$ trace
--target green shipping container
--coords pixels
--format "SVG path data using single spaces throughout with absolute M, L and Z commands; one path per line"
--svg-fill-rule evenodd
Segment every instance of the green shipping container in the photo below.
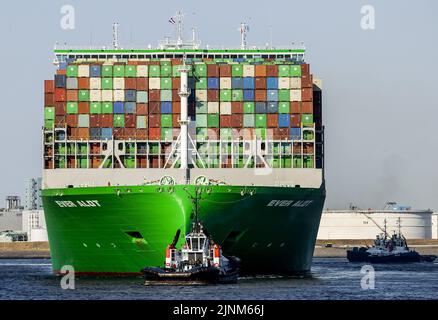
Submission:
M 102 77 L 113 77 L 113 67 L 109 65 L 103 65 L 102 68 Z
M 292 168 L 292 157 L 288 156 L 286 156 L 282 158 L 282 168 Z
M 207 126 L 207 114 L 197 114 L 196 117 L 196 126 L 199 127 L 206 128 Z
M 314 168 L 314 161 L 313 156 L 305 156 L 303 160 L 304 168 Z
M 207 68 L 205 64 L 195 64 L 195 73 L 197 77 L 206 77 L 207 75 Z
M 239 102 L 243 101 L 243 90 L 239 89 L 237 90 L 232 90 L 232 101 L 235 102 Z
M 169 141 L 173 140 L 173 129 L 171 128 L 162 128 L 161 131 L 161 140 Z
M 125 120 L 124 115 L 115 114 L 113 119 L 113 123 L 114 127 L 124 127 L 125 125 Z
M 55 160 L 55 168 L 64 168 L 66 167 L 65 162 L 65 157 L 56 157 Z
M 290 103 L 288 102 L 280 102 L 279 104 L 279 108 L 278 112 L 281 113 L 286 114 L 290 113 Z
M 231 89 L 223 89 L 221 90 L 220 91 L 220 101 L 223 102 L 231 102 L 232 98 Z
M 53 107 L 45 107 L 44 112 L 44 119 L 47 120 L 54 120 L 55 118 L 55 108 Z
M 172 83 L 171 78 L 161 78 L 160 83 L 160 88 L 163 89 L 172 89 Z
M 162 59 L 160 59 L 160 65 L 163 66 L 171 66 L 171 61 Z
M 313 124 L 313 114 L 302 114 L 302 122 L 303 126 L 312 126 Z
M 208 126 L 208 127 L 213 128 L 218 128 L 219 126 L 219 114 L 208 114 L 207 122 Z
M 160 72 L 161 77 L 170 77 L 172 74 L 172 67 L 169 65 L 162 65 L 160 69 L 161 69 Z
M 314 135 L 313 131 L 308 130 L 304 130 L 303 133 L 303 139 L 306 140 L 312 140 L 314 139 Z
M 170 114 L 162 114 L 161 117 L 161 127 L 170 128 L 172 127 L 172 115 Z
M 89 90 L 79 90 L 78 95 L 78 100 L 81 102 L 88 102 L 90 99 L 90 94 Z
M 279 65 L 278 68 L 278 76 L 281 77 L 289 77 L 290 73 L 290 66 L 288 65 Z
M 124 162 L 124 167 L 127 168 L 135 168 L 135 157 L 131 156 L 126 156 L 124 159 L 123 164 Z
M 172 77 L 180 77 L 180 73 L 181 74 L 179 70 L 180 66 L 181 65 L 175 65 L 173 66 L 172 67 Z
M 240 64 L 236 64 L 238 65 L 232 65 L 232 77 L 242 77 L 243 75 L 243 66 Z
M 86 155 L 88 152 L 87 144 L 85 143 L 80 143 L 79 145 L 78 143 L 79 154 L 84 155 Z
M 103 102 L 102 104 L 102 108 L 101 110 L 103 114 L 112 114 L 113 112 L 113 104 L 110 102 Z
M 244 114 L 243 117 L 243 127 L 248 128 L 253 128 L 255 125 L 255 118 L 254 114 Z
M 54 127 L 54 120 L 45 120 L 44 123 L 44 128 L 48 130 L 52 130 Z
M 74 65 L 69 65 L 67 68 L 66 73 L 67 77 L 77 77 L 78 75 L 78 66 Z
M 255 107 L 255 106 L 254 102 L 244 102 L 244 106 L 243 104 L 244 109 L 244 113 L 254 113 Z
M 90 105 L 90 114 L 101 114 L 102 112 L 102 104 L 99 102 L 92 102 Z
M 200 80 L 196 81 L 195 86 L 196 89 L 203 90 L 207 89 L 207 78 L 200 78 L 198 79 Z
M 126 149 L 125 149 L 127 154 L 135 154 L 135 144 L 133 143 L 126 143 Z
M 88 168 L 88 160 L 86 156 L 81 156 L 83 157 L 78 157 L 77 160 L 78 164 L 77 162 L 78 167 L 84 169 Z
M 290 100 L 290 90 L 288 89 L 282 89 L 278 90 L 278 100 L 281 102 L 289 102 Z
M 150 143 L 149 146 L 149 153 L 154 154 L 154 155 L 159 154 L 159 144 L 157 143 Z
M 293 159 L 293 168 L 302 168 L 302 160 L 301 156 L 294 156 Z
M 258 140 L 259 139 L 266 139 L 266 129 L 264 128 L 256 128 L 255 130 L 255 134 Z
M 87 114 L 82 114 L 78 115 L 78 127 L 83 128 L 88 128 L 89 126 L 89 115 Z
M 266 114 L 256 114 L 255 124 L 256 128 L 266 128 L 267 124 Z
M 78 112 L 78 103 L 76 102 L 67 102 L 67 106 L 66 110 L 67 114 L 77 114 Z
M 301 77 L 301 66 L 299 65 L 291 65 L 290 68 L 290 76 L 293 77 Z
M 158 65 L 153 65 L 149 66 L 149 77 L 160 77 L 160 66 Z
M 124 77 L 125 75 L 125 66 L 121 65 L 115 65 L 113 68 L 113 76 L 116 77 Z
M 136 77 L 137 75 L 137 69 L 135 65 L 127 65 L 125 68 L 125 77 Z
M 113 88 L 113 79 L 111 78 L 102 78 L 101 80 L 101 84 L 102 90 L 112 90 Z

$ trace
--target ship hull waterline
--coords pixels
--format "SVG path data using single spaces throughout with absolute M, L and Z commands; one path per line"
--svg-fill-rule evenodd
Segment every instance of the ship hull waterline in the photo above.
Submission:
M 42 196 L 48 232 L 53 272 L 59 275 L 63 267 L 71 265 L 77 275 L 138 275 L 145 266 L 164 266 L 165 248 L 172 240 L 178 228 L 184 234 L 189 230 L 193 215 L 195 190 L 199 186 L 189 185 L 163 186 L 149 185 L 148 186 L 94 187 L 43 190 Z M 241 274 L 276 274 L 287 275 L 304 274 L 310 271 L 315 243 L 325 199 L 325 186 L 318 188 L 250 186 L 202 186 L 199 204 L 199 217 L 214 240 L 222 246 L 225 255 L 235 256 L 241 258 Z M 177 245 L 182 245 L 182 238 Z

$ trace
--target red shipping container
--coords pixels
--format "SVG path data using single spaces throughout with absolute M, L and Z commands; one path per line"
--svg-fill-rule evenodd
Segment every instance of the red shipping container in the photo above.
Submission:
M 301 65 L 301 74 L 304 75 L 310 75 L 310 65 L 305 63 Z
M 89 121 L 90 127 L 94 127 L 98 128 L 101 127 L 100 122 L 100 115 L 98 114 L 91 114 L 89 117 Z
M 285 140 L 285 139 L 289 139 L 289 128 L 274 128 L 274 139 Z
M 231 65 L 225 64 L 219 66 L 219 73 L 220 77 L 231 77 L 232 73 L 231 72 Z M 207 71 L 208 73 L 208 70 Z
M 76 90 L 67 90 L 67 101 L 78 101 L 78 91 Z
M 66 75 L 66 70 L 64 70 L 58 69 L 56 72 L 57 75 Z
M 312 75 L 303 75 L 301 78 L 302 89 L 303 88 L 312 88 L 313 86 L 313 79 Z
M 141 140 L 147 140 L 148 138 L 148 129 L 136 129 L 136 139 Z
M 89 138 L 89 128 L 77 128 L 77 139 L 79 139 L 88 140 Z
M 128 90 L 137 90 L 137 83 L 136 78 L 125 78 L 125 89 Z
M 149 128 L 149 139 L 152 140 L 160 140 L 161 138 L 161 128 Z
M 232 114 L 242 114 L 243 112 L 243 102 L 232 102 Z
M 139 115 L 147 115 L 148 113 L 148 104 L 136 104 L 136 114 Z
M 161 124 L 161 114 L 150 114 L 149 117 L 149 127 L 152 128 L 160 128 Z
M 76 164 L 75 159 L 74 157 L 68 157 L 67 160 L 67 168 L 76 168 Z
M 219 101 L 219 90 L 213 89 L 208 89 L 207 92 L 207 100 L 210 102 L 215 102 Z
M 152 102 L 160 102 L 161 100 L 160 90 L 154 89 L 153 90 L 149 90 L 149 101 Z
M 54 80 L 45 80 L 44 83 L 44 92 L 47 93 L 54 93 Z
M 48 93 L 46 93 L 44 99 L 44 105 L 47 106 L 53 106 L 55 103 L 55 99 L 54 94 Z
M 66 115 L 66 122 L 67 126 L 72 127 L 77 127 L 78 123 L 78 117 L 77 115 L 69 114 L 70 115 Z
M 124 128 L 124 135 L 125 139 L 130 139 L 135 140 L 136 138 L 136 131 L 135 127 L 133 128 Z
M 255 101 L 258 102 L 266 102 L 267 98 L 267 91 L 265 90 L 255 90 Z
M 278 114 L 267 114 L 267 127 L 272 128 L 278 128 Z
M 160 61 L 148 61 L 147 64 L 150 65 L 160 65 Z
M 88 114 L 90 109 L 89 104 L 88 102 L 79 102 L 78 105 L 78 113 L 81 114 Z
M 113 132 L 114 139 L 119 140 L 123 140 L 125 139 L 124 128 L 115 128 L 114 127 Z
M 65 102 L 66 100 L 66 90 L 62 88 L 55 88 L 55 102 Z
M 302 113 L 313 113 L 313 103 L 311 102 L 302 102 L 301 107 Z
M 180 114 L 173 114 L 172 117 L 172 126 L 175 128 L 179 128 L 180 126 L 179 119 L 180 121 Z
M 266 73 L 267 77 L 277 77 L 278 75 L 278 66 L 276 65 L 267 65 L 266 68 Z
M 220 73 L 219 68 L 219 66 L 215 64 L 208 64 L 207 67 L 207 77 L 219 77 Z
M 290 118 L 291 120 L 290 121 L 291 127 L 301 127 L 301 114 L 291 114 L 291 118 Z
M 258 77 L 266 77 L 267 73 L 266 69 L 266 65 L 255 65 L 255 76 Z
M 179 102 L 172 102 L 172 113 L 175 114 L 180 114 L 181 112 L 181 103 Z
M 137 159 L 137 168 L 147 168 L 147 160 L 146 156 L 138 156 Z M 147 140 L 145 139 L 138 139 L 141 140 Z
M 172 80 L 172 88 L 178 90 L 179 90 L 180 86 L 180 77 L 173 77 Z
M 149 105 L 149 113 L 152 114 L 160 114 L 161 112 L 161 107 L 160 102 L 150 102 Z
M 301 113 L 301 103 L 299 102 L 291 102 L 291 108 L 290 113 L 299 113 L 297 114 Z
M 77 138 L 77 128 L 73 127 L 67 127 L 67 136 L 69 140 L 76 140 Z
M 126 114 L 125 117 L 125 128 L 135 128 L 136 126 L 136 116 L 132 114 Z
M 128 63 L 126 64 L 131 65 L 138 65 L 138 61 L 132 60 L 128 60 Z
M 314 153 L 314 147 L 313 143 L 304 143 L 303 148 L 303 153 L 307 154 L 311 154 Z
M 173 89 L 172 92 L 172 101 L 177 102 L 181 101 L 180 100 L 180 97 L 178 93 L 180 91 L 177 89 Z
M 302 101 L 313 101 L 313 88 L 303 88 L 301 93 Z
M 258 77 L 256 77 L 255 80 L 255 89 L 262 89 L 266 90 L 266 78 Z
M 243 115 L 241 114 L 235 114 L 231 115 L 231 127 L 236 128 L 241 128 L 243 125 Z
M 55 127 L 58 128 L 64 128 L 66 125 L 66 121 L 65 116 L 61 116 L 63 115 L 59 116 L 55 116 Z
M 231 127 L 231 116 L 229 115 L 220 115 L 220 127 L 223 128 Z
M 64 102 L 56 102 L 55 105 L 55 115 L 58 116 L 62 116 L 66 114 L 66 103 Z
M 78 89 L 84 89 L 88 90 L 90 88 L 89 79 L 90 78 L 78 78 Z
M 181 59 L 175 58 L 171 58 L 171 63 L 173 66 L 176 65 L 181 65 L 182 63 Z
M 137 78 L 136 81 L 136 86 L 137 90 L 142 91 L 146 91 L 148 90 L 148 86 L 149 80 L 148 78 Z
M 102 128 L 112 128 L 113 126 L 113 115 L 111 114 L 104 114 L 100 115 L 100 124 Z

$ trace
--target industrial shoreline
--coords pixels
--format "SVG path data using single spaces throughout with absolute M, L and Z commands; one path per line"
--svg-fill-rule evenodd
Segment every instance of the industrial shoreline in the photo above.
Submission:
M 10 243 L 0 243 L 0 259 L 50 259 L 50 251 L 48 242 L 12 242 Z M 346 250 L 355 246 L 371 245 L 373 240 L 369 239 L 364 240 L 318 240 L 316 246 L 315 245 L 314 257 L 335 258 L 346 257 Z M 416 239 L 409 241 L 410 247 L 422 254 L 431 254 L 438 255 L 438 239 Z

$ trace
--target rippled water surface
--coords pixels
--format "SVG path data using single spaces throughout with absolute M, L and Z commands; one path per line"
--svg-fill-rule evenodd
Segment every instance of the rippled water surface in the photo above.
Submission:
M 63 290 L 60 285 L 60 278 L 52 275 L 51 270 L 50 260 L 30 259 L 6 259 L 0 260 L 0 299 L 199 299 L 340 299 L 438 299 L 438 263 L 417 263 L 401 265 L 375 265 L 375 288 L 371 290 L 362 290 L 361 285 L 361 279 L 365 276 L 361 271 L 362 265 L 349 263 L 346 259 L 338 258 L 315 258 L 310 278 L 300 278 L 258 277 L 242 278 L 234 285 L 184 286 L 144 286 L 141 277 L 123 278 L 76 278 L 74 290 Z

